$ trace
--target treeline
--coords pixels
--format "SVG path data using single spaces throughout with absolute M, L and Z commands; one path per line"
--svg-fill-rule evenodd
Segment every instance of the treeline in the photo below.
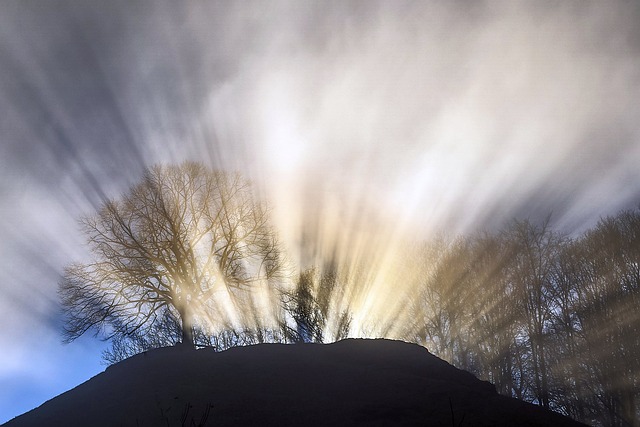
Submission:
M 568 237 L 551 229 L 547 222 L 538 225 L 528 221 L 514 221 L 499 232 L 479 234 L 451 239 L 442 238 L 426 243 L 413 251 L 411 263 L 418 264 L 420 281 L 412 286 L 404 305 L 412 321 L 402 325 L 392 337 L 425 345 L 434 354 L 493 383 L 500 393 L 540 405 L 592 425 L 619 426 L 639 426 L 640 419 L 640 211 L 635 209 L 601 220 L 594 228 L 577 237 Z M 195 345 L 220 349 L 265 342 L 328 342 L 363 333 L 353 330 L 350 310 L 338 309 L 349 276 L 340 275 L 340 266 L 333 264 L 322 269 L 312 268 L 302 272 L 290 288 L 279 290 L 277 308 L 280 321 L 277 327 L 262 325 L 258 310 L 243 310 L 248 316 L 257 315 L 255 319 L 243 319 L 242 326 L 229 323 L 221 332 L 209 333 L 195 327 L 193 333 Z M 161 322 L 156 322 L 152 329 L 115 337 L 104 357 L 109 364 L 148 349 L 180 343 L 182 334 L 180 321 L 167 310 Z
M 438 260 L 425 266 L 425 281 L 413 303 L 416 324 L 411 325 L 404 338 L 423 344 L 438 356 L 493 383 L 502 394 L 539 404 L 590 424 L 612 426 L 638 426 L 640 420 L 640 211 L 624 211 L 614 217 L 603 219 L 592 229 L 577 238 L 570 238 L 552 231 L 547 224 L 537 225 L 527 221 L 515 221 L 501 231 L 434 243 L 426 246 L 425 260 Z

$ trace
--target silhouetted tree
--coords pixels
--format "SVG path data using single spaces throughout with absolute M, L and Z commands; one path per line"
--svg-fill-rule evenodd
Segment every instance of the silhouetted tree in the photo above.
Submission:
M 635 426 L 640 425 L 640 300 L 640 211 L 624 211 L 613 217 L 605 218 L 581 236 L 571 239 L 551 230 L 547 220 L 539 225 L 526 221 L 514 221 L 499 232 L 474 235 L 425 245 L 424 280 L 410 307 L 421 327 L 412 324 L 405 338 L 424 344 L 437 355 L 494 383 L 500 392 L 525 400 L 532 401 L 590 424 L 609 426 Z
M 640 425 L 640 358 L 640 310 L 640 211 L 625 211 L 616 216 L 603 219 L 595 228 L 587 232 L 579 242 L 581 253 L 575 277 L 577 302 L 575 310 L 580 327 L 578 346 L 581 350 L 580 365 L 585 366 L 589 392 L 596 400 L 592 406 L 596 408 L 594 421 L 611 426 Z
M 323 329 L 325 325 L 325 319 L 320 311 L 319 307 L 313 292 L 315 269 L 310 269 L 301 273 L 296 287 L 292 291 L 283 293 L 283 301 L 286 312 L 290 315 L 293 321 L 293 326 L 289 326 L 284 322 L 283 327 L 289 339 L 295 342 L 323 342 Z
M 314 267 L 301 272 L 294 289 L 282 293 L 282 301 L 285 312 L 291 319 L 283 319 L 281 327 L 287 340 L 295 342 L 324 342 L 325 340 L 336 341 L 347 337 L 349 331 L 351 319 L 349 311 L 337 312 L 331 307 L 333 296 L 339 286 L 337 270 L 334 266 L 329 266 L 319 275 Z
M 128 335 L 117 335 L 112 338 L 110 348 L 103 351 L 102 355 L 103 361 L 110 365 L 114 364 L 142 352 L 157 348 L 174 345 L 180 342 L 182 335 L 181 324 L 168 310 L 164 310 L 164 313 L 159 313 L 157 320 L 150 326 L 144 330 L 137 330 Z M 196 332 L 194 335 L 196 343 L 199 334 Z
M 178 166 L 156 166 L 147 170 L 142 181 L 119 199 L 106 202 L 96 215 L 86 217 L 81 220 L 93 257 L 89 262 L 73 264 L 66 268 L 59 290 L 66 315 L 65 336 L 69 342 L 91 329 L 111 337 L 125 337 L 152 331 L 168 319 L 174 319 L 180 327 L 181 342 L 189 346 L 194 346 L 194 327 L 207 324 L 215 312 L 216 296 L 225 293 L 231 298 L 254 283 L 275 280 L 281 277 L 283 270 L 276 237 L 269 223 L 265 205 L 257 201 L 248 182 L 239 175 L 213 171 L 197 163 L 184 163 Z
M 507 229 L 505 237 L 509 240 L 516 255 L 512 259 L 511 279 L 523 314 L 524 325 L 530 353 L 530 364 L 533 392 L 538 403 L 546 408 L 550 408 L 550 387 L 547 338 L 549 332 L 548 328 L 554 308 L 553 299 L 553 271 L 562 242 L 560 237 L 548 228 L 549 218 L 540 226 L 536 226 L 527 221 L 516 221 Z

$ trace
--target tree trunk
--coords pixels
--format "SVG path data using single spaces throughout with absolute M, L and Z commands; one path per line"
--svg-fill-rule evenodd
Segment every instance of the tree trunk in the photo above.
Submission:
M 546 359 L 544 352 L 545 350 L 543 345 L 540 345 L 539 352 L 540 371 L 541 379 L 542 405 L 545 409 L 550 409 L 550 402 L 548 378 Z
M 194 348 L 195 348 L 193 333 L 193 328 L 194 327 L 185 325 L 185 322 L 183 322 L 182 331 L 182 343 L 185 347 Z
M 190 348 L 195 348 L 193 328 L 193 325 L 186 309 L 182 308 L 183 309 L 178 309 L 180 317 L 181 322 L 182 334 L 181 344 L 185 347 Z

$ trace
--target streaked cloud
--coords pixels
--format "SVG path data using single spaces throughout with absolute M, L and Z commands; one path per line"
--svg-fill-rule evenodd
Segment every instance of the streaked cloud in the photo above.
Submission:
M 317 262 L 348 239 L 358 248 L 344 246 L 343 251 L 382 260 L 406 238 L 423 237 L 444 228 L 453 234 L 497 226 L 514 217 L 542 218 L 551 212 L 554 226 L 570 233 L 586 229 L 600 217 L 640 203 L 640 49 L 640 6 L 635 2 L 526 2 L 522 1 L 448 2 L 236 2 L 7 1 L 0 4 L 0 261 L 1 323 L 13 325 L 0 334 L 0 346 L 20 345 L 29 329 L 57 322 L 56 285 L 62 266 L 85 255 L 75 218 L 96 208 L 104 198 L 117 196 L 138 179 L 146 165 L 191 159 L 249 174 L 271 200 L 282 237 L 298 262 Z M 315 255 L 302 254 L 301 241 L 313 238 Z M 395 273 L 388 265 L 378 280 Z

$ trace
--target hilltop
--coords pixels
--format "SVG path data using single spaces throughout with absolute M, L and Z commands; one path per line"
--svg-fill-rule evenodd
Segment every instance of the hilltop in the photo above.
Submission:
M 582 424 L 534 405 L 498 395 L 492 385 L 454 367 L 431 354 L 424 347 L 399 341 L 351 339 L 331 344 L 263 344 L 217 352 L 210 349 L 187 350 L 176 347 L 161 348 L 137 355 L 112 366 L 83 384 L 6 423 L 5 427 L 79 425 L 88 426 L 338 426 L 578 426 Z

